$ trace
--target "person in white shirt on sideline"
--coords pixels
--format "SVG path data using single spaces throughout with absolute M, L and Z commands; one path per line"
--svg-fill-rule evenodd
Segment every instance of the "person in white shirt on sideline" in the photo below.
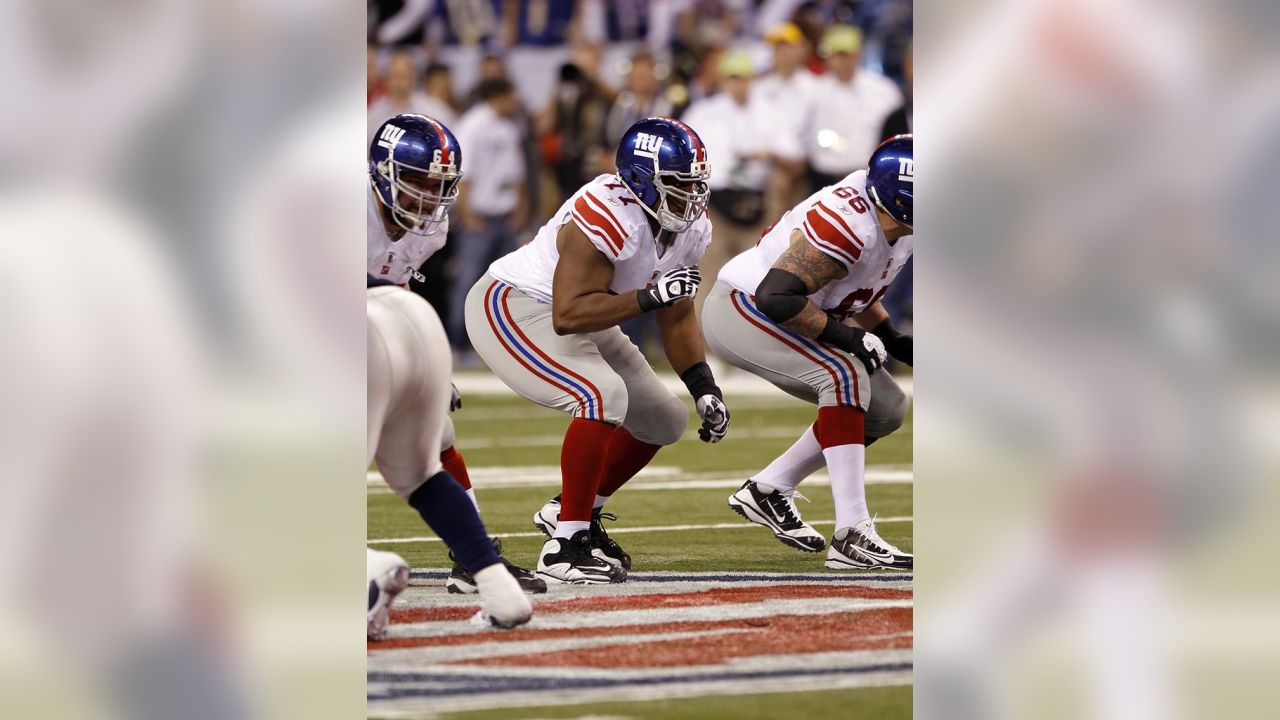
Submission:
M 458 124 L 456 134 L 468 151 L 463 160 L 464 164 L 460 198 L 457 205 L 460 237 L 454 248 L 454 259 L 457 269 L 451 285 L 448 330 L 457 348 L 467 336 L 464 309 L 467 293 L 492 262 L 505 255 L 517 247 L 516 232 L 528 222 L 529 211 L 525 190 L 526 171 L 521 129 L 513 117 L 518 108 L 514 85 L 504 77 L 482 81 L 478 89 L 480 101 L 464 114 Z
M 826 58 L 828 72 L 818 78 L 813 88 L 806 141 L 813 189 L 835 184 L 851 173 L 866 166 L 869 158 L 882 139 L 880 133 L 887 117 L 903 104 L 903 96 L 897 85 L 885 76 L 860 68 L 862 36 L 858 28 L 846 25 L 834 25 L 826 31 L 819 46 L 819 53 Z
M 401 51 L 394 54 L 390 59 L 387 72 L 386 93 L 373 101 L 368 110 L 367 133 L 366 143 L 371 143 L 377 130 L 390 118 L 403 114 L 417 114 L 436 119 L 449 128 L 455 124 L 453 108 L 419 89 L 417 64 L 410 53 Z
M 785 167 L 787 172 L 799 173 L 802 168 L 803 150 L 798 136 L 779 131 L 771 113 L 751 90 L 755 71 L 750 55 L 740 50 L 731 50 L 721 56 L 718 66 L 721 91 L 690 106 L 683 117 L 685 123 L 696 130 L 717 162 L 718 170 L 708 182 L 711 193 L 707 214 L 716 230 L 716 242 L 710 246 L 699 267 L 705 276 L 714 277 L 730 258 L 753 246 L 759 238 L 765 222 L 766 191 L 778 167 Z M 704 296 L 704 292 L 699 295 L 698 308 Z
M 772 66 L 769 72 L 757 78 L 751 87 L 752 99 L 768 115 L 776 133 L 800 144 L 802 149 L 810 115 L 813 90 L 818 78 L 806 65 L 811 53 L 811 47 L 800 27 L 788 22 L 777 26 L 765 36 L 772 48 Z M 790 173 L 774 173 L 773 185 L 766 198 L 766 218 L 776 218 L 808 194 L 805 162 L 801 156 L 801 163 Z
M 805 65 L 810 53 L 808 42 L 800 29 L 792 23 L 785 23 L 770 31 L 765 37 L 772 47 L 772 66 L 769 72 L 757 78 L 751 89 L 752 96 L 772 116 L 774 121 L 787 127 L 790 134 L 798 139 L 802 137 L 808 121 L 807 115 L 803 112 L 797 112 L 797 103 L 803 100 L 807 102 L 812 96 L 812 90 L 818 79 Z

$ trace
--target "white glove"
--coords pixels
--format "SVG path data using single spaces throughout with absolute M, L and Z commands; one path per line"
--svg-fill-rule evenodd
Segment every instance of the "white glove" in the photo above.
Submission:
M 637 290 L 637 298 L 642 310 L 648 312 L 661 307 L 668 307 L 678 302 L 690 299 L 696 295 L 701 281 L 700 273 L 697 267 L 690 266 L 668 271 L 660 276 L 653 285 Z
M 730 417 L 728 409 L 721 399 L 711 394 L 707 394 L 698 398 L 695 403 L 696 410 L 702 421 L 702 426 L 699 430 L 699 439 L 709 443 L 717 443 L 725 437 L 730 423 Z
M 861 348 L 856 348 L 853 353 L 866 367 L 869 375 L 873 374 L 883 366 L 887 358 L 887 352 L 881 339 L 872 333 L 864 332 L 861 339 Z

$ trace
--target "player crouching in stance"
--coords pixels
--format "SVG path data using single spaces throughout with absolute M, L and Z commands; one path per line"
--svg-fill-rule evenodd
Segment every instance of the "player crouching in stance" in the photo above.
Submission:
M 384 124 L 370 148 L 367 302 L 367 460 L 376 458 L 380 472 L 392 490 L 414 507 L 468 572 L 482 598 L 479 618 L 500 627 L 514 627 L 530 620 L 532 608 L 520 585 L 497 553 L 468 494 L 442 466 L 441 449 L 452 401 L 450 349 L 440 320 L 426 300 L 399 286 L 443 241 L 447 207 L 456 199 L 460 152 L 456 140 L 442 124 L 423 116 L 401 115 Z M 391 603 L 408 584 L 408 566 L 397 555 L 369 550 L 368 555 L 368 637 L 375 640 L 385 636 Z
M 836 508 L 836 526 L 825 564 L 831 569 L 912 569 L 913 557 L 881 539 L 868 512 L 865 494 L 865 445 L 901 427 L 909 405 L 904 393 L 881 367 L 888 352 L 910 365 L 913 342 L 893 329 L 879 299 L 912 254 L 913 137 L 904 134 L 887 140 L 872 154 L 868 170 L 855 171 L 834 186 L 825 187 L 788 212 L 763 237 L 758 245 L 734 258 L 722 270 L 702 312 L 707 342 L 724 361 L 763 377 L 790 394 L 819 405 L 817 420 L 791 448 L 729 497 L 729 505 L 743 517 L 769 528 L 783 543 L 807 551 L 822 551 L 823 537 L 801 519 L 792 498 L 799 482 L 826 463 Z M 861 328 L 844 324 L 851 317 Z
M 666 389 L 641 353 L 617 326 L 620 322 L 654 311 L 668 358 L 695 399 L 703 441 L 716 442 L 726 434 L 730 417 L 705 358 L 704 344 L 692 303 L 700 281 L 697 265 L 711 240 L 711 225 L 705 216 L 710 168 L 703 143 L 688 125 L 664 117 L 638 121 L 624 134 L 616 154 L 617 175 L 599 175 L 571 196 L 528 244 L 493 263 L 465 300 L 467 330 L 476 352 L 509 387 L 538 404 L 574 415 L 561 446 L 562 494 L 537 512 L 534 523 L 552 538 L 542 548 L 537 572 L 551 583 L 600 584 L 624 580 L 632 559 L 603 530 L 601 509 L 610 496 L 648 464 L 661 447 L 678 441 L 688 424 L 684 403 Z

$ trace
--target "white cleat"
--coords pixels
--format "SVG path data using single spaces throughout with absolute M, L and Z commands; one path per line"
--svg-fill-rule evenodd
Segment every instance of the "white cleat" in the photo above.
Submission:
M 368 608 L 367 613 L 367 636 L 369 640 L 378 641 L 385 639 L 388 633 L 390 609 L 396 597 L 408 586 L 410 579 L 410 568 L 401 557 L 393 553 L 367 549 Z
M 746 519 L 769 529 L 781 543 L 808 552 L 820 552 L 826 545 L 823 535 L 802 520 L 793 498 L 799 494 L 795 491 L 785 492 L 747 480 L 739 490 L 729 496 L 728 501 L 729 507 Z
M 513 628 L 528 622 L 533 614 L 532 604 L 518 582 L 501 562 L 480 570 L 473 575 L 481 600 L 481 610 L 476 617 L 487 621 L 490 625 L 505 629 Z
M 553 537 L 556 528 L 558 524 L 559 514 L 561 507 L 560 496 L 557 495 L 546 503 L 533 517 L 533 522 L 536 527 L 548 537 Z
M 855 524 L 853 527 L 841 528 L 834 533 L 825 563 L 826 568 L 839 570 L 860 569 L 867 570 L 878 569 L 913 570 L 913 555 L 902 551 L 881 538 L 875 528 L 874 519 L 867 519 Z

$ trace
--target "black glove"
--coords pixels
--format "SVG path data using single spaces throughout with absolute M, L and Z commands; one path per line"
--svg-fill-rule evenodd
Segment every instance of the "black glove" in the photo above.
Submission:
M 886 359 L 886 350 L 880 338 L 859 328 L 847 326 L 829 315 L 827 325 L 817 339 L 852 355 L 863 363 L 869 374 L 873 374 L 882 367 Z
M 653 285 L 637 290 L 637 299 L 642 311 L 647 312 L 663 307 L 668 307 L 680 301 L 690 299 L 696 295 L 701 279 L 700 273 L 697 267 L 691 266 L 674 269 L 662 274 Z
M 456 411 L 462 407 L 462 401 L 461 396 L 456 384 L 451 383 L 451 395 L 449 408 L 450 412 Z
M 881 339 L 888 354 L 907 365 L 912 367 L 913 357 L 913 336 L 899 333 L 891 324 L 887 318 L 876 326 L 873 333 Z

